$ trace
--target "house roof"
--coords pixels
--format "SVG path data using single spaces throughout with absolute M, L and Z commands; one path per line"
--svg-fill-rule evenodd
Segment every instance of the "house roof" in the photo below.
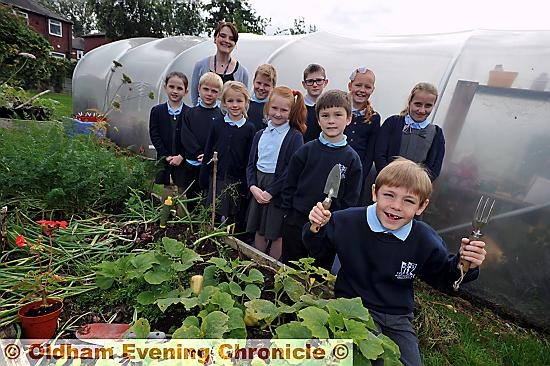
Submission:
M 46 16 L 46 17 L 54 19 L 63 21 L 72 24 L 73 22 L 58 14 L 37 2 L 32 0 L 0 0 L 0 3 L 6 4 L 20 9 L 26 11 Z

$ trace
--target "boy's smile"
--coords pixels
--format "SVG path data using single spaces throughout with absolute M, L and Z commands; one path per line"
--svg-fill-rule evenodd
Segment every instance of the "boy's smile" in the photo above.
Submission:
M 330 107 L 320 110 L 318 116 L 318 122 L 323 132 L 324 138 L 331 142 L 338 142 L 342 140 L 344 131 L 346 126 L 351 122 L 351 115 L 348 115 L 346 109 L 342 107 Z
M 396 230 L 402 227 L 411 221 L 416 215 L 420 215 L 424 210 L 428 204 L 428 200 L 421 202 L 419 197 L 404 187 L 392 187 L 384 185 L 377 189 L 373 184 L 372 189 L 373 201 L 377 203 L 376 208 L 376 214 L 383 227 L 389 230 Z
M 254 80 L 254 93 L 256 97 L 257 98 L 261 100 L 265 99 L 269 94 L 272 88 L 273 88 L 273 84 L 271 80 L 267 77 L 264 75 L 258 74 Z

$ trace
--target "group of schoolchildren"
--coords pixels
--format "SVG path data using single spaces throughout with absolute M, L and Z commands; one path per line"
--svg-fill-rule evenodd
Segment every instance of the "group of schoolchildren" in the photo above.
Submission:
M 463 282 L 477 278 L 480 265 L 485 257 L 485 242 L 463 239 L 458 254 L 450 254 L 441 238 L 431 227 L 418 219 L 428 204 L 433 182 L 439 175 L 444 155 L 444 140 L 442 130 L 427 119 L 438 98 L 436 87 L 427 83 L 419 83 L 412 89 L 404 111 L 381 122 L 380 115 L 374 110 L 370 98 L 374 90 L 375 76 L 371 69 L 357 68 L 349 76 L 348 91 L 324 90 L 328 83 L 325 68 L 313 63 L 304 70 L 302 83 L 305 93 L 283 86 L 276 86 L 277 73 L 271 64 L 262 64 L 255 72 L 251 96 L 243 83 L 236 81 L 223 82 L 218 74 L 206 71 L 198 81 L 198 105 L 189 108 L 182 102 L 189 89 L 186 76 L 178 71 L 168 74 L 164 83 L 168 101 L 151 109 L 150 136 L 164 167 L 155 182 L 162 184 L 174 184 L 190 198 L 206 191 L 206 205 L 215 197 L 219 198 L 216 210 L 219 219 L 234 223 L 243 231 L 255 233 L 254 246 L 287 264 L 308 256 L 314 257 L 318 265 L 337 272 L 335 295 L 341 297 L 360 297 L 371 313 L 379 330 L 399 344 L 402 362 L 409 365 L 421 364 L 418 342 L 411 322 L 414 305 L 413 280 L 417 276 L 438 287 L 448 288 L 461 275 L 457 267 L 460 260 L 470 261 L 472 265 Z M 334 166 L 338 166 L 340 177 L 338 193 L 328 211 L 322 204 L 327 177 Z M 369 187 L 367 176 L 374 163 L 376 173 L 374 184 Z M 213 152 L 217 152 L 217 174 L 213 176 Z M 309 229 L 312 223 L 321 226 L 317 234 Z M 217 192 L 212 192 L 214 178 Z

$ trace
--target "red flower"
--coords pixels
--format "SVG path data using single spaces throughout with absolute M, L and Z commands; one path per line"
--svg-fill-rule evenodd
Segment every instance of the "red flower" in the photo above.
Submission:
M 44 227 L 51 228 L 56 228 L 60 227 L 64 229 L 66 229 L 67 225 L 67 222 L 65 221 L 52 221 L 44 220 L 41 220 L 37 221 L 37 223 Z
M 17 246 L 22 247 L 23 247 L 27 244 L 26 243 L 24 236 L 20 234 L 16 239 L 16 242 Z

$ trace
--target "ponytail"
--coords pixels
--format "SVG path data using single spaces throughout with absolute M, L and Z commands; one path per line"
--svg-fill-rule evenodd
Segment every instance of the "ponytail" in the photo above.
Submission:
M 304 134 L 307 128 L 306 119 L 307 121 L 307 109 L 305 105 L 304 100 L 303 94 L 299 91 L 293 90 L 292 93 L 294 97 L 294 101 L 291 108 L 289 118 L 290 126 L 296 128 L 300 133 Z

